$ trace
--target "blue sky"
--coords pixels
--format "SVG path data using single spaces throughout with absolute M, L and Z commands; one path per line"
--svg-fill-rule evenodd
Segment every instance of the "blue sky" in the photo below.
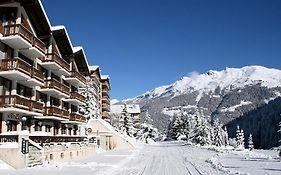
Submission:
M 111 78 L 111 98 L 123 99 L 139 95 L 153 88 L 171 83 L 190 72 L 195 71 L 202 73 L 211 69 L 220 70 L 226 67 L 241 67 L 247 65 L 259 65 L 281 69 L 281 0 L 275 0 L 177 0 L 62 0 L 56 1 L 42 0 L 52 25 L 66 25 L 73 44 L 83 46 L 91 65 L 100 65 L 103 74 L 109 74 Z

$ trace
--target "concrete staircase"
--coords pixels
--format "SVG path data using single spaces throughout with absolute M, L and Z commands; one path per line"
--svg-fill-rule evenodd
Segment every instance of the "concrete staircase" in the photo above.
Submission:
M 29 144 L 29 151 L 27 165 L 29 167 L 33 167 L 38 165 L 42 165 L 43 163 L 43 156 L 42 149 L 39 148 L 31 144 L 30 146 Z

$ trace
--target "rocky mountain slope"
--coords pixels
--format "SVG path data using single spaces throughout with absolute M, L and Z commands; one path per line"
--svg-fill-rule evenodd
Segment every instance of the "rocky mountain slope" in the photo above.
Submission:
M 242 68 L 227 68 L 221 71 L 217 71 L 211 70 L 204 74 L 192 73 L 188 76 L 184 77 L 172 84 L 156 88 L 141 95 L 134 98 L 125 100 L 125 101 L 140 104 L 141 110 L 144 111 L 148 111 L 152 118 L 153 118 L 154 124 L 159 130 L 164 131 L 167 127 L 172 116 L 182 110 L 189 111 L 202 110 L 205 115 L 209 117 L 209 121 L 218 117 L 223 124 L 227 124 L 237 118 L 266 105 L 271 101 L 281 96 L 281 71 L 276 69 L 271 69 L 260 66 L 247 66 Z

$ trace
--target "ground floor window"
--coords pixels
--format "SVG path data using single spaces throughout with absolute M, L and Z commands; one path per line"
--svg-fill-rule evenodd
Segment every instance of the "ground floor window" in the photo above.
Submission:
M 17 126 L 18 122 L 16 121 L 9 120 L 6 122 L 7 126 L 7 131 L 17 131 Z
M 50 125 L 46 125 L 45 128 L 45 132 L 51 132 L 51 126 Z

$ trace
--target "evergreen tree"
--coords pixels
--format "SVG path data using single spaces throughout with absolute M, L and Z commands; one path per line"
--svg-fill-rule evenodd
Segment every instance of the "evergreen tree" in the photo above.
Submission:
M 149 143 L 149 139 L 150 140 L 156 141 L 155 140 L 158 136 L 158 130 L 154 127 L 153 127 L 152 123 L 153 121 L 150 116 L 150 115 L 147 110 L 146 113 L 146 114 L 142 124 L 141 123 L 140 128 L 137 134 L 137 139 L 138 139 L 146 143 Z
M 202 113 L 197 112 L 195 116 L 195 120 L 196 124 L 193 131 L 191 138 L 192 142 L 197 144 L 204 145 L 209 145 L 213 142 L 211 142 L 211 138 L 210 131 L 211 129 L 204 116 L 202 116 Z
M 174 115 L 175 120 L 174 118 L 171 129 L 171 135 L 173 139 L 177 140 L 179 137 L 180 136 L 184 135 L 184 125 L 185 125 L 182 118 L 182 114 L 178 114 L 180 115 Z
M 253 139 L 252 138 L 252 134 L 250 134 L 248 140 L 248 147 L 251 152 L 254 148 Z
M 228 146 L 229 144 L 229 138 L 226 126 L 225 125 L 224 130 L 225 144 L 226 145 Z
M 238 124 L 236 132 L 236 138 L 237 148 L 244 149 L 244 133 L 242 129 L 241 130 Z
M 218 119 L 215 119 L 213 127 L 214 138 L 213 143 L 215 146 L 219 146 L 220 147 L 224 145 L 225 145 L 225 141 L 224 130 L 222 129 L 222 125 L 220 123 Z
M 97 91 L 96 87 L 91 79 L 88 79 L 87 82 L 86 86 L 84 88 L 80 88 L 79 91 L 80 93 L 86 97 L 85 105 L 81 106 L 80 111 L 84 113 L 84 114 L 88 119 L 92 118 L 96 118 L 101 117 L 100 114 L 100 110 L 98 104 L 98 100 L 96 99 L 95 92 Z

